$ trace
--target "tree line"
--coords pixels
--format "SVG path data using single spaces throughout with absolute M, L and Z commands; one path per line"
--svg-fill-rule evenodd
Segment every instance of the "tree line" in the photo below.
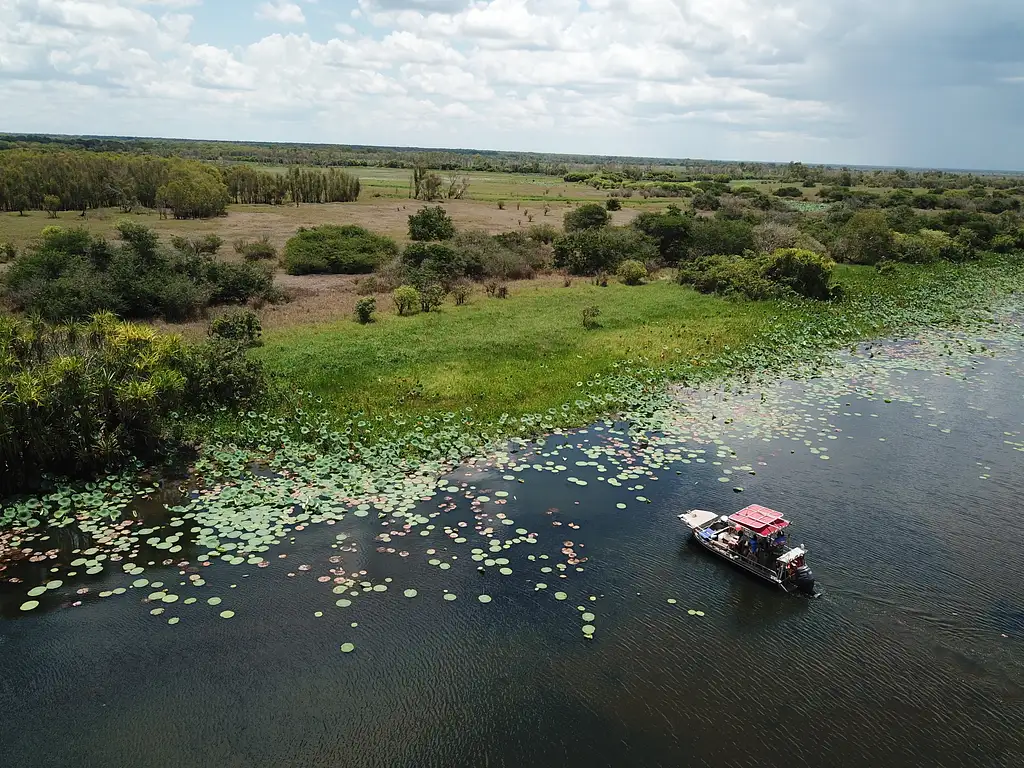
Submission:
M 1021 174 L 974 173 L 886 168 L 859 168 L 809 164 L 645 157 L 604 156 L 500 151 L 262 142 L 237 142 L 148 138 L 53 136 L 26 134 L 4 134 L 0 136 L 0 151 L 11 148 L 79 150 L 199 160 L 217 163 L 254 163 L 267 165 L 332 167 L 337 166 L 399 168 L 412 170 L 419 165 L 441 171 L 476 171 L 542 174 L 560 176 L 585 171 L 586 176 L 618 174 L 629 180 L 680 181 L 711 180 L 716 176 L 742 180 L 767 179 L 796 183 L 895 188 L 967 188 L 976 183 L 1004 188 L 1022 184 Z
M 221 166 L 196 160 L 107 152 L 15 148 L 0 151 L 0 210 L 21 213 L 27 210 L 46 210 L 52 212 L 117 207 L 127 214 L 139 207 L 163 210 L 180 219 L 203 218 L 224 214 L 228 202 L 278 204 L 287 202 L 304 203 L 349 202 L 358 198 L 360 187 L 358 178 L 337 168 L 315 169 L 292 167 L 281 173 L 255 169 L 245 165 Z

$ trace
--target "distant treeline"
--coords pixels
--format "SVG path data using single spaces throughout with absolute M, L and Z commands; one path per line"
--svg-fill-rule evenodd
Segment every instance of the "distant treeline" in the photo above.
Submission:
M 724 178 L 735 180 L 767 179 L 838 186 L 869 186 L 899 188 L 964 189 L 977 183 L 1004 188 L 1021 184 L 1021 174 L 963 173 L 934 170 L 871 169 L 789 163 L 769 163 L 666 158 L 551 154 L 460 149 L 437 149 L 266 142 L 228 142 L 151 138 L 55 136 L 0 134 L 0 149 L 19 147 L 69 149 L 201 160 L 218 163 L 254 163 L 274 165 L 357 166 L 412 169 L 418 166 L 445 171 L 477 171 L 544 174 L 564 177 L 582 171 L 587 179 L 597 173 L 607 178 L 619 174 L 632 181 L 688 182 Z
M 38 147 L 0 150 L 0 211 L 47 210 L 55 214 L 59 211 L 119 207 L 127 213 L 139 206 L 167 211 L 176 218 L 202 218 L 224 214 L 228 202 L 280 204 L 286 202 L 303 203 L 348 202 L 359 197 L 359 179 L 337 168 L 317 169 L 289 168 L 286 173 L 262 171 L 243 165 L 222 166 L 196 160 L 140 154 L 53 148 Z

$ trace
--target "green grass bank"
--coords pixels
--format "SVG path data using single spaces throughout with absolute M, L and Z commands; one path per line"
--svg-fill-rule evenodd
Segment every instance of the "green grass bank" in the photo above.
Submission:
M 965 314 L 1022 287 L 1020 264 L 990 257 L 980 262 L 876 270 L 868 267 L 841 266 L 836 273 L 845 298 L 834 301 L 745 301 L 700 294 L 665 278 L 635 287 L 612 283 L 602 288 L 579 279 L 566 288 L 560 284 L 528 285 L 504 301 L 476 295 L 467 306 L 446 305 L 440 311 L 406 317 L 384 314 L 367 326 L 349 320 L 326 325 L 289 328 L 268 332 L 265 345 L 255 353 L 290 386 L 316 394 L 334 416 L 426 416 L 472 408 L 474 420 L 485 421 L 547 411 L 600 388 L 594 381 L 622 364 L 664 369 L 669 379 L 694 381 L 815 362 L 823 352 L 889 330 L 956 321 Z M 588 306 L 600 307 L 599 328 L 584 329 L 581 310 Z

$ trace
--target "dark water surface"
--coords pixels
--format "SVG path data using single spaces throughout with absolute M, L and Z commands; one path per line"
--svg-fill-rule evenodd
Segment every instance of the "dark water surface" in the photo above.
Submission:
M 539 539 L 501 552 L 514 572 L 478 571 L 467 544 L 455 545 L 441 534 L 402 540 L 408 558 L 377 552 L 377 514 L 345 523 L 357 551 L 341 551 L 344 567 L 376 583 L 392 577 L 388 590 L 339 609 L 330 584 L 316 581 L 328 568 L 336 529 L 313 525 L 269 554 L 270 567 L 210 565 L 202 574 L 237 613 L 230 621 L 207 608 L 170 627 L 134 598 L 90 601 L 78 608 L 21 614 L 9 585 L 0 631 L 0 739 L 4 766 L 495 766 L 1024 766 L 1024 452 L 1021 356 L 1018 351 L 976 364 L 968 380 L 922 372 L 901 377 L 900 386 L 928 396 L 918 403 L 858 398 L 863 386 L 852 378 L 830 399 L 794 383 L 783 388 L 792 416 L 814 426 L 829 454 L 811 453 L 802 438 L 742 439 L 744 407 L 724 402 L 715 420 L 736 419 L 721 439 L 737 456 L 669 466 L 615 488 L 597 479 L 618 472 L 574 463 L 595 460 L 574 446 L 532 461 L 567 466 L 560 474 L 527 470 L 508 482 L 502 469 L 471 467 L 454 472 L 451 481 L 510 494 L 499 510 Z M 675 515 L 694 505 L 727 513 L 754 501 L 787 511 L 825 593 L 819 600 L 786 597 L 688 544 Z M 623 465 L 645 453 L 606 428 L 552 438 L 538 453 L 558 445 L 613 446 Z M 469 500 L 452 493 L 456 507 L 432 520 L 440 527 L 475 520 Z M 565 562 L 564 541 L 586 562 L 544 574 L 538 569 Z M 596 615 L 594 639 L 583 637 L 580 606 Z M 145 574 L 174 584 L 181 579 L 174 567 Z M 125 585 L 123 574 L 109 574 L 90 587 Z M 453 567 L 444 571 L 427 563 L 429 547 Z M 753 467 L 721 482 L 721 468 Z M 344 641 L 357 644 L 353 654 L 338 651 Z M 422 506 L 435 512 L 445 493 Z

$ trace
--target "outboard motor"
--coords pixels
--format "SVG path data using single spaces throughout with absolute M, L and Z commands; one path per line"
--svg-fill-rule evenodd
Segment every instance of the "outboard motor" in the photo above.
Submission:
M 815 586 L 815 581 L 813 573 L 807 565 L 802 565 L 797 568 L 795 576 L 795 582 L 798 590 L 802 593 L 811 596 L 816 595 Z

